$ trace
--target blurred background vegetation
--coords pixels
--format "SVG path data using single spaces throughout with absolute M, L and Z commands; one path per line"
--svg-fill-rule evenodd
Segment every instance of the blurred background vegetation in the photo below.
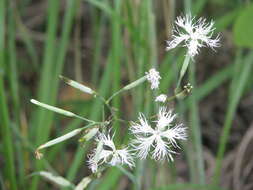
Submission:
M 104 190 L 121 189 L 183 190 L 196 189 L 224 189 L 247 190 L 253 189 L 253 151 L 251 147 L 253 142 L 253 94 L 252 90 L 253 78 L 251 74 L 253 70 L 253 2 L 248 0 L 77 0 L 0 0 L 0 123 L 1 127 L 0 152 L 0 188 L 14 190 L 57 189 L 55 185 L 35 176 L 28 176 L 33 172 L 45 170 L 64 177 L 75 184 L 91 173 L 86 165 L 87 155 L 92 148 L 92 143 L 79 144 L 77 137 L 47 149 L 42 160 L 35 160 L 34 151 L 40 144 L 84 125 L 81 120 L 71 120 L 34 106 L 28 101 L 32 98 L 73 111 L 93 120 L 101 120 L 102 106 L 100 102 L 88 95 L 79 93 L 58 80 L 60 74 L 78 81 L 99 91 L 102 96 L 107 97 L 124 85 L 142 76 L 151 67 L 158 67 L 162 75 L 161 92 L 172 95 L 185 52 L 182 48 L 165 53 L 165 40 L 169 39 L 175 17 L 190 12 L 197 17 L 203 17 L 215 21 L 216 31 L 221 34 L 221 47 L 214 51 L 204 48 L 191 65 L 183 83 L 191 82 L 194 86 L 193 93 L 183 101 L 170 103 L 169 107 L 177 110 L 179 116 L 189 129 L 189 140 L 182 146 L 181 155 L 176 155 L 174 163 L 157 163 L 151 160 L 138 161 L 137 166 L 133 171 L 137 182 L 133 183 L 118 169 L 113 167 L 104 172 L 102 176 L 90 184 L 88 189 Z M 124 119 L 135 120 L 139 112 L 152 113 L 153 108 L 151 91 L 144 84 L 114 100 L 112 105 L 119 110 L 118 114 Z M 117 143 L 126 142 L 129 138 L 126 132 L 129 126 L 114 122 L 113 126 L 117 132 Z

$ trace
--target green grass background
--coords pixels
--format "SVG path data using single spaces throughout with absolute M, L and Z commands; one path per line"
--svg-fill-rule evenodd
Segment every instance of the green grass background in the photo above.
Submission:
M 199 63 L 198 59 L 190 65 L 186 79 L 194 85 L 192 96 L 176 104 L 179 114 L 187 122 L 189 129 L 189 143 L 184 144 L 182 149 L 183 159 L 187 162 L 189 181 L 184 184 L 178 184 L 177 177 L 177 168 L 171 163 L 165 165 L 171 177 L 160 183 L 156 173 L 160 165 L 148 160 L 138 162 L 134 172 L 136 183 L 129 182 L 129 189 L 203 189 L 211 189 L 205 178 L 204 161 L 198 105 L 205 97 L 224 84 L 229 85 L 226 111 L 217 151 L 216 165 L 211 183 L 215 189 L 220 189 L 221 171 L 222 161 L 226 152 L 226 146 L 229 139 L 234 115 L 241 98 L 252 91 L 252 80 L 251 76 L 253 60 L 253 25 L 248 24 L 253 20 L 253 5 L 251 1 L 235 0 L 187 0 L 183 1 L 169 0 L 53 0 L 38 1 L 26 0 L 16 1 L 0 0 L 0 123 L 1 127 L 0 152 L 1 156 L 0 183 L 0 188 L 13 190 L 22 189 L 52 189 L 56 188 L 37 176 L 33 177 L 28 177 L 31 173 L 42 170 L 46 170 L 60 175 L 71 181 L 76 183 L 88 174 L 85 160 L 89 150 L 90 142 L 84 147 L 79 145 L 76 138 L 47 149 L 43 160 L 35 160 L 34 153 L 35 148 L 50 139 L 57 137 L 83 125 L 82 121 L 76 120 L 69 120 L 34 106 L 30 104 L 29 99 L 34 98 L 49 104 L 70 107 L 89 119 L 102 120 L 102 103 L 96 99 L 79 99 L 71 101 L 63 101 L 59 99 L 61 91 L 59 78 L 60 74 L 67 75 L 72 73 L 73 78 L 79 81 L 85 80 L 85 84 L 91 84 L 103 97 L 108 97 L 114 92 L 120 89 L 123 85 L 140 78 L 151 67 L 159 68 L 162 78 L 160 91 L 172 94 L 184 56 L 185 51 L 179 48 L 170 52 L 165 52 L 165 41 L 171 33 L 172 23 L 176 16 L 189 12 L 198 17 L 205 17 L 216 22 L 217 32 L 221 32 L 221 39 L 229 33 L 230 41 L 233 45 L 232 62 L 223 66 L 201 84 L 197 80 Z M 142 85 L 122 96 L 118 96 L 112 101 L 112 106 L 119 109 L 118 116 L 131 120 L 135 119 L 140 110 L 149 115 L 155 109 L 152 100 L 152 94 L 146 85 Z M 45 4 L 43 25 L 35 29 L 43 33 L 43 41 L 39 47 L 32 30 L 25 23 L 26 10 L 39 2 Z M 92 182 L 88 189 L 110 190 L 119 188 L 125 174 L 116 168 L 111 168 L 104 172 L 102 177 Z M 122 131 L 126 131 L 126 126 L 116 122 L 112 127 L 119 132 L 116 136 L 118 144 L 128 139 L 123 136 Z M 133 97 L 131 105 L 126 106 L 124 102 L 129 95 Z M 25 84 L 24 79 L 26 75 L 31 76 L 30 80 L 36 79 Z M 90 62 L 84 62 L 82 58 L 84 53 Z M 88 54 L 80 47 L 84 45 L 89 50 Z M 211 53 L 214 61 L 216 55 L 210 50 L 204 50 Z M 72 56 L 69 56 L 69 48 L 73 50 Z M 86 26 L 81 22 L 86 19 Z M 83 40 L 83 35 L 87 40 Z M 149 179 L 147 184 L 147 175 Z

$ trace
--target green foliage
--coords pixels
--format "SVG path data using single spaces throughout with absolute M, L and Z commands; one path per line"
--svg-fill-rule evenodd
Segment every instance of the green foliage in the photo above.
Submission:
M 17 180 L 15 174 L 16 166 L 15 168 L 14 160 L 15 154 L 14 156 L 15 151 L 14 144 L 13 144 L 11 128 L 10 129 L 11 122 L 10 118 L 9 113 L 8 103 L 5 89 L 4 80 L 5 74 L 7 74 L 6 69 L 7 69 L 5 64 L 6 60 L 6 53 L 5 48 L 6 50 L 5 41 L 5 34 L 6 30 L 5 26 L 6 18 L 6 12 L 8 5 L 7 1 L 4 0 L 0 2 L 0 23 L 2 23 L 2 26 L 0 30 L 0 72 L 1 70 L 0 77 L 0 128 L 1 136 L 3 147 L 2 145 L 3 156 L 6 158 L 4 166 L 4 173 L 6 177 L 11 189 L 16 190 L 17 188 Z M 16 86 L 12 86 L 12 90 L 15 91 Z M 17 84 L 16 81 L 12 80 L 12 84 Z M 12 66 L 15 67 L 15 62 L 16 61 L 12 62 Z M 12 45 L 13 39 L 12 37 L 10 44 L 11 45 Z M 12 29 L 11 32 L 15 32 Z M 16 94 L 14 97 L 16 98 Z
M 38 174 L 63 188 L 74 189 L 74 183 L 81 189 L 86 187 L 91 182 L 87 189 L 106 190 L 117 189 L 121 181 L 129 183 L 128 187 L 137 190 L 144 189 L 143 182 L 148 175 L 150 189 L 154 190 L 173 189 L 222 189 L 218 186 L 221 175 L 221 164 L 225 155 L 234 116 L 237 108 L 243 95 L 250 92 L 245 87 L 252 87 L 250 75 L 252 68 L 253 57 L 251 52 L 244 54 L 243 48 L 253 48 L 253 42 L 253 7 L 252 3 L 244 4 L 239 0 L 216 0 L 210 1 L 204 0 L 184 1 L 183 6 L 175 0 L 176 6 L 181 12 L 164 19 L 163 12 L 167 13 L 174 9 L 173 4 L 169 8 L 165 6 L 168 1 L 164 0 L 159 1 L 145 0 L 138 1 L 132 0 L 75 0 L 67 1 L 64 7 L 61 0 L 49 0 L 45 2 L 46 9 L 43 15 L 45 31 L 36 32 L 42 28 L 29 28 L 22 20 L 27 18 L 23 11 L 34 1 L 24 0 L 17 2 L 20 7 L 11 1 L 1 0 L 0 5 L 0 110 L 1 140 L 0 151 L 4 161 L 4 170 L 0 170 L 0 189 L 49 189 L 44 181 L 39 179 Z M 152 95 L 145 84 L 135 86 L 144 81 L 143 74 L 151 67 L 159 68 L 162 78 L 160 91 L 173 95 L 173 90 L 178 79 L 185 52 L 175 51 L 165 52 L 165 25 L 171 25 L 163 20 L 174 22 L 173 18 L 185 10 L 192 11 L 193 15 L 202 16 L 201 13 L 209 14 L 210 10 L 208 5 L 217 6 L 218 15 L 223 15 L 215 20 L 215 26 L 223 38 L 233 25 L 233 42 L 239 49 L 237 54 L 229 59 L 236 61 L 221 68 L 203 82 L 197 81 L 199 64 L 207 64 L 203 62 L 190 62 L 188 70 L 184 70 L 190 75 L 188 80 L 183 73 L 182 81 L 189 80 L 194 86 L 192 97 L 183 100 L 181 105 L 175 109 L 181 110 L 179 114 L 190 125 L 191 135 L 188 139 L 190 143 L 184 146 L 189 171 L 190 181 L 184 184 L 170 183 L 168 179 L 165 184 L 159 184 L 156 165 L 151 171 L 146 168 L 153 164 L 150 160 L 138 162 L 136 168 L 131 173 L 123 167 L 113 167 L 104 172 L 101 178 L 96 180 L 84 177 L 89 174 L 84 163 L 91 148 L 90 140 L 78 144 L 76 138 L 74 142 L 70 138 L 82 133 L 84 124 L 80 117 L 84 117 L 96 121 L 103 121 L 103 102 L 99 97 L 91 99 L 74 101 L 79 103 L 65 102 L 61 101 L 61 107 L 73 106 L 74 113 L 81 113 L 72 120 L 58 121 L 58 116 L 30 104 L 29 99 L 34 98 L 54 106 L 57 100 L 59 85 L 59 77 L 67 61 L 68 48 L 73 49 L 71 38 L 74 34 L 77 19 L 80 11 L 90 19 L 84 18 L 89 23 L 81 31 L 86 31 L 86 27 L 92 29 L 92 35 L 87 37 L 89 43 L 82 45 L 92 44 L 84 54 L 92 63 L 87 67 L 86 63 L 81 63 L 83 68 L 88 69 L 84 78 L 92 81 L 92 90 L 88 89 L 85 85 L 68 81 L 71 86 L 91 94 L 98 93 L 103 97 L 107 98 L 127 84 L 134 83 L 124 88 L 123 98 L 118 96 L 110 102 L 113 107 L 119 109 L 119 115 L 131 119 L 136 118 L 138 112 L 144 110 L 148 114 L 157 108 L 152 103 Z M 199 102 L 226 83 L 231 84 L 228 93 L 228 103 L 218 150 L 214 180 L 214 187 L 205 183 L 204 162 L 200 116 L 198 108 Z M 44 158 L 38 162 L 34 157 L 34 151 L 42 144 L 48 148 Z M 40 81 L 30 83 L 35 85 L 24 88 L 27 67 L 34 78 Z M 129 124 L 116 123 L 115 129 L 125 134 Z M 122 135 L 117 138 L 116 144 L 129 141 L 129 135 Z M 165 166 L 173 179 L 177 180 L 177 167 L 172 170 Z M 27 178 L 31 171 L 38 175 Z M 131 104 L 125 102 L 125 97 L 129 97 Z M 219 12 L 219 8 L 223 8 L 227 12 Z M 130 113 L 121 113 L 122 108 Z M 61 186 L 62 181 L 67 182 L 65 186 Z M 59 112 L 63 110 L 49 107 Z M 60 174 L 54 175 L 56 169 Z M 36 173 L 45 170 L 50 172 Z M 18 51 L 23 48 L 25 53 Z M 217 12 L 211 12 L 215 17 Z
M 235 22 L 233 29 L 233 37 L 235 44 L 240 47 L 244 47 L 253 48 L 253 40 L 252 36 L 253 32 L 253 25 L 251 24 L 253 19 L 253 13 L 252 15 L 253 9 L 253 3 L 246 5 L 240 12 L 238 17 Z
M 228 106 L 222 131 L 222 135 L 220 137 L 220 142 L 217 155 L 215 172 L 213 180 L 214 185 L 219 185 L 221 175 L 222 163 L 230 133 L 232 125 L 233 118 L 240 100 L 244 92 L 246 84 L 248 83 L 252 69 L 253 65 L 253 53 L 251 52 L 242 60 L 241 61 L 242 58 L 235 60 L 241 62 L 241 64 L 235 64 L 235 74 L 232 76 L 234 77 L 231 83 L 231 92 L 230 90 L 231 95 L 229 99 Z M 238 66 L 241 67 L 238 71 Z
M 185 184 L 173 184 L 162 187 L 151 189 L 152 190 L 182 190 L 186 189 L 193 190 L 214 190 L 212 189 L 219 190 L 226 190 L 222 188 L 217 186 L 210 185 L 206 186 L 207 185 L 195 184 L 187 183 Z

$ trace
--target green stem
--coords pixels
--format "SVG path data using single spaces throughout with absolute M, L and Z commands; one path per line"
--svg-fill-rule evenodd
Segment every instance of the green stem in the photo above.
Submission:
M 120 21 L 116 15 L 119 15 L 121 11 L 122 7 L 122 0 L 114 0 L 112 3 L 112 7 L 113 7 L 115 11 L 112 17 L 111 22 L 111 26 L 110 26 L 112 33 L 111 31 L 112 36 L 111 37 L 112 41 L 111 52 L 111 60 L 114 68 L 112 74 L 112 91 L 116 91 L 120 88 L 121 80 L 121 69 L 122 49 L 123 45 L 122 41 L 122 29 Z M 120 109 L 121 107 L 121 98 L 119 97 L 115 97 L 112 102 L 112 106 L 116 108 L 116 109 Z M 119 129 L 119 124 L 118 122 L 114 122 L 112 127 L 115 131 Z M 121 112 L 116 112 L 113 114 L 117 117 L 120 117 Z M 115 135 L 115 141 L 119 143 L 119 139 L 120 139 L 118 135 Z
M 104 97 L 103 97 L 98 93 L 96 91 L 96 95 L 94 96 L 98 97 L 98 99 L 102 101 L 104 104 L 109 110 L 112 116 L 113 114 L 114 116 L 114 113 L 112 109 L 109 104 L 109 101 L 106 101 Z
M 193 145 L 195 152 L 195 164 L 197 172 L 197 179 L 199 184 L 205 184 L 205 178 L 204 163 L 203 152 L 201 136 L 201 131 L 198 110 L 198 103 L 196 99 L 196 94 L 194 90 L 193 92 L 189 99 L 190 99 L 190 122 L 192 126 L 191 127 L 192 131 Z M 189 78 L 191 83 L 195 86 L 195 64 L 191 64 L 190 67 L 190 73 Z
M 131 89 L 137 86 L 145 81 L 146 81 L 146 76 L 144 76 L 135 81 L 127 85 L 118 91 L 116 92 L 110 97 L 106 100 L 106 104 L 110 104 L 108 103 L 116 96 L 123 92 Z
M 74 117 L 88 122 L 93 123 L 99 123 L 92 120 L 90 120 L 79 115 L 76 115 L 75 113 Z
M 110 101 L 116 96 L 121 93 L 125 91 L 123 88 L 121 89 L 113 94 L 113 95 L 108 98 L 105 103 L 108 104 L 109 104 Z
M 192 5 L 190 4 L 192 4 L 192 0 L 184 0 L 184 10 L 186 14 L 191 14 L 191 9 Z
M 201 184 L 205 184 L 205 179 L 204 162 L 202 146 L 201 135 L 199 118 L 198 111 L 198 107 L 196 98 L 196 94 L 194 91 L 192 95 L 190 98 L 190 122 L 192 126 L 191 125 L 192 132 L 191 130 L 192 135 L 194 151 L 196 152 L 194 161 L 195 161 L 194 165 L 195 165 L 197 172 L 197 182 Z M 182 69 L 180 73 L 180 78 L 179 82 L 181 83 L 181 81 L 186 71 L 190 61 L 191 57 L 188 52 L 184 61 Z M 189 76 L 190 81 L 194 87 L 195 85 L 195 64 L 191 64 Z M 186 14 L 191 14 L 191 10 L 192 2 L 191 0 L 184 0 L 185 15 Z M 191 171 L 191 174 L 193 174 L 193 171 Z M 194 176 L 191 177 L 196 179 Z
M 185 58 L 180 72 L 180 76 L 176 87 L 175 92 L 176 93 L 181 90 L 180 89 L 181 82 L 186 72 L 190 62 L 191 57 L 188 53 Z

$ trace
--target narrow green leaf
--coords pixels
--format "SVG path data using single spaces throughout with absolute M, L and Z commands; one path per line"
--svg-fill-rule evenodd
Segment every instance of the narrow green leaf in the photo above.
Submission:
M 107 5 L 109 4 L 105 2 L 107 1 L 90 0 L 86 0 L 86 1 L 100 9 L 106 13 L 110 16 L 112 16 L 114 13 L 113 9 Z
M 9 1 L 3 0 L 1 1 L 0 2 L 0 21 L 1 25 L 0 30 L 0 72 L 1 70 L 0 77 L 0 132 L 3 145 L 3 153 L 5 162 L 4 167 L 4 171 L 6 176 L 7 176 L 6 180 L 10 185 L 10 189 L 16 190 L 17 188 L 17 184 L 16 179 L 14 158 L 15 156 L 14 152 L 15 152 L 13 145 L 13 139 L 12 134 L 10 128 L 10 121 L 11 123 L 9 116 L 8 103 L 6 93 L 6 89 L 4 85 L 4 77 L 6 60 L 5 57 L 5 51 L 6 47 L 5 46 L 6 30 L 5 25 L 6 27 L 6 18 L 7 2 Z
M 211 184 L 204 185 L 198 184 L 187 183 L 183 184 L 174 184 L 168 185 L 161 187 L 150 189 L 151 190 L 183 190 L 187 189 L 192 190 L 224 190 L 226 189 L 217 186 L 209 185 Z

